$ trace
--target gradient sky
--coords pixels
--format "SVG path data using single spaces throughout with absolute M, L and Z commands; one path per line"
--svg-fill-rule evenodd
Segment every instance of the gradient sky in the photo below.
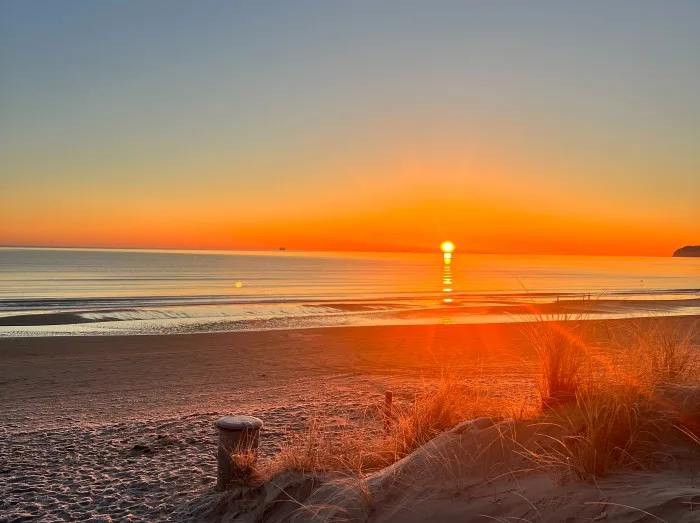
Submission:
M 0 2 L 0 244 L 219 248 L 360 249 L 435 249 L 443 239 L 452 239 L 461 251 L 521 253 L 634 254 L 667 255 L 682 245 L 700 242 L 700 1 L 541 2 L 281 1 L 274 2 L 190 1 L 4 1 Z

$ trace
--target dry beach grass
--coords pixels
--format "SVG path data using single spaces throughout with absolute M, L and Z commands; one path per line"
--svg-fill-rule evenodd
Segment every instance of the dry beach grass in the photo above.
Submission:
M 348 426 L 338 426 L 336 422 L 313 418 L 303 431 L 288 434 L 274 457 L 261 463 L 256 471 L 255 478 L 265 480 L 285 470 L 314 475 L 330 472 L 351 472 L 361 474 L 381 469 L 403 458 L 438 435 L 452 428 L 462 421 L 483 416 L 503 417 L 496 402 L 480 398 L 478 392 L 465 385 L 458 373 L 442 371 L 436 382 L 426 383 L 416 391 L 412 400 L 394 405 L 389 416 L 379 404 L 366 410 L 359 424 Z M 240 460 L 241 456 L 235 455 L 234 460 Z
M 537 386 L 542 409 L 518 410 L 514 406 L 482 399 L 478 390 L 465 385 L 465 378 L 453 369 L 442 369 L 438 380 L 418 390 L 413 399 L 396 408 L 390 429 L 383 431 L 383 413 L 379 407 L 368 412 L 359 425 L 348 427 L 313 419 L 304 431 L 287 436 L 276 455 L 255 465 L 254 481 L 274 484 L 292 473 L 312 479 L 318 492 L 331 488 L 332 495 L 321 496 L 306 492 L 308 499 L 296 500 L 297 507 L 286 515 L 289 519 L 328 521 L 365 521 L 365 514 L 383 511 L 373 484 L 387 470 L 411 470 L 402 483 L 409 491 L 424 478 L 442 469 L 440 483 L 443 494 L 447 483 L 455 493 L 466 487 L 468 476 L 478 470 L 487 485 L 495 481 L 489 474 L 496 462 L 509 464 L 499 477 L 545 473 L 559 485 L 579 481 L 588 486 L 617 472 L 649 473 L 692 466 L 686 453 L 698 451 L 700 411 L 687 403 L 700 397 L 697 349 L 692 346 L 696 323 L 679 328 L 660 321 L 628 322 L 624 332 L 594 340 L 589 324 L 579 318 L 546 318 L 527 326 L 527 337 L 538 355 L 539 375 Z M 466 420 L 476 420 L 486 429 L 497 427 L 490 440 L 477 442 L 475 451 L 465 456 L 458 450 L 435 443 Z M 667 521 L 642 508 L 616 502 L 587 500 L 583 506 L 631 511 L 659 521 Z M 523 496 L 522 503 L 539 513 L 533 501 Z M 503 521 L 510 520 L 482 513 L 482 518 Z M 395 476 L 391 488 L 402 482 Z M 422 461 L 412 452 L 427 455 Z M 494 448 L 499 449 L 494 460 Z

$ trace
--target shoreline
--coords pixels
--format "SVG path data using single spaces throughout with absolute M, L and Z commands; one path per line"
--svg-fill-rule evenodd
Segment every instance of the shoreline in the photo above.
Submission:
M 391 307 L 386 304 L 308 304 L 301 314 L 272 315 L 263 313 L 246 317 L 242 312 L 234 316 L 224 308 L 217 306 L 206 315 L 201 313 L 206 307 L 194 312 L 187 307 L 164 309 L 126 309 L 95 311 L 73 311 L 11 314 L 0 317 L 0 339 L 58 337 L 123 336 L 205 334 L 209 333 L 250 332 L 328 328 L 427 325 L 446 323 L 455 324 L 499 324 L 524 323 L 535 320 L 538 315 L 570 315 L 592 320 L 605 320 L 659 317 L 700 316 L 700 298 L 685 298 L 662 300 L 625 300 L 617 299 L 587 299 L 540 303 L 503 300 L 499 302 L 459 302 L 431 306 Z
M 137 337 L 148 337 L 169 338 L 197 336 L 208 337 L 219 337 L 229 335 L 260 334 L 270 332 L 290 332 L 314 330 L 332 331 L 348 329 L 379 329 L 398 328 L 403 329 L 437 327 L 445 327 L 470 330 L 482 326 L 502 326 L 513 327 L 537 322 L 536 318 L 520 321 L 502 321 L 478 323 L 446 323 L 424 324 L 420 323 L 395 325 L 380 324 L 370 325 L 353 325 L 293 327 L 264 330 L 240 330 L 224 331 L 156 333 L 143 335 L 125 334 L 114 334 L 109 336 L 90 334 L 71 336 L 72 340 L 78 339 L 93 342 L 101 342 L 118 339 L 124 341 Z M 643 322 L 657 320 L 664 321 L 668 320 L 677 321 L 687 320 L 700 322 L 700 313 L 690 314 L 633 316 L 629 317 L 624 316 L 607 318 L 588 317 L 578 318 L 571 317 L 567 321 L 577 321 L 601 323 L 613 322 L 626 323 L 638 321 Z M 48 335 L 46 336 L 34 336 L 0 337 L 0 361 L 2 357 L 2 345 L 12 341 L 25 340 L 59 340 L 64 338 L 60 336 Z M 547 322 L 556 320 L 547 318 Z

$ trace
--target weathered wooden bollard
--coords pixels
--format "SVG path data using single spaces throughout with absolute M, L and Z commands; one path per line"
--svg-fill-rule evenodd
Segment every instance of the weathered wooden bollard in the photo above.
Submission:
M 225 490 L 235 477 L 240 477 L 243 471 L 237 470 L 237 466 L 232 459 L 232 454 L 236 452 L 244 452 L 248 451 L 256 453 L 259 443 L 260 433 L 263 423 L 260 419 L 251 416 L 229 415 L 219 419 L 216 423 L 218 434 L 218 453 L 217 490 Z

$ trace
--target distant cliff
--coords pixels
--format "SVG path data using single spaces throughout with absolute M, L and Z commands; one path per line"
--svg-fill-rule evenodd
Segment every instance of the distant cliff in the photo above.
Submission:
M 685 246 L 677 250 L 673 253 L 673 257 L 700 257 L 700 245 L 696 245 L 694 246 Z

